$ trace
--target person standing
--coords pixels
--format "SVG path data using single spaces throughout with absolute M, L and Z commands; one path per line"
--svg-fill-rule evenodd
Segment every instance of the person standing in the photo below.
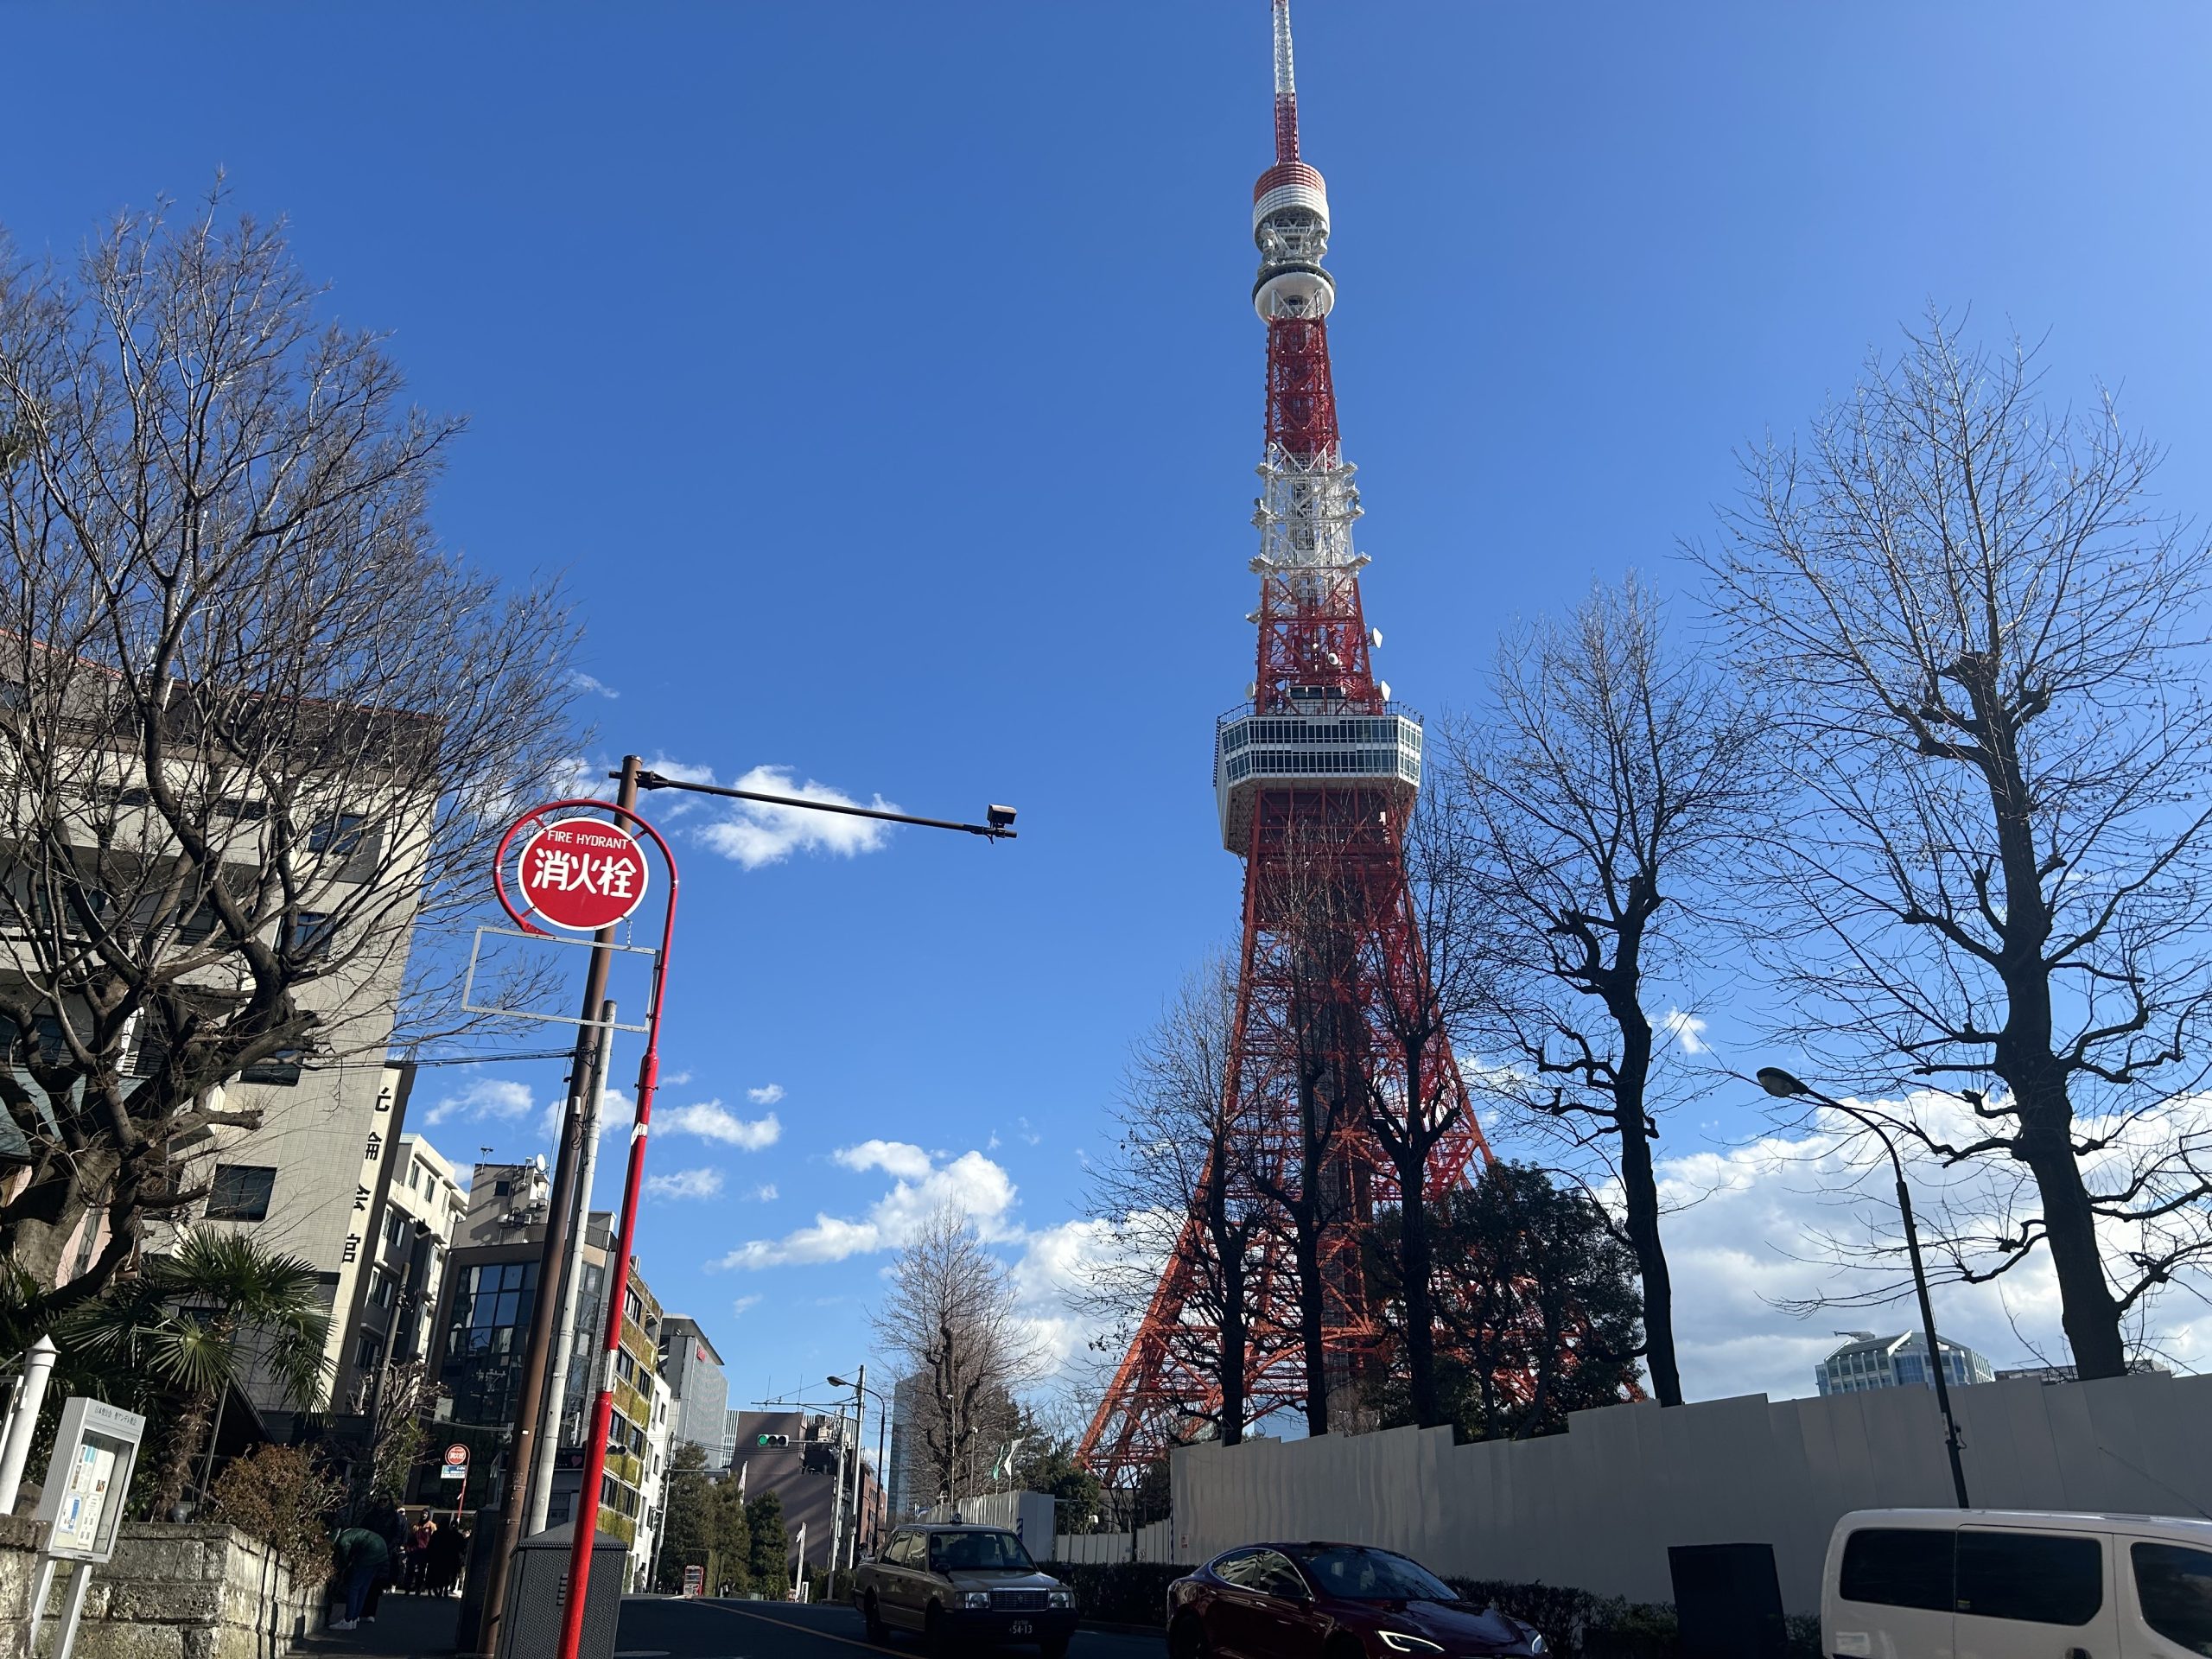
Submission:
M 409 1534 L 406 1552 L 406 1573 L 403 1587 L 409 1594 L 422 1594 L 427 1587 L 430 1548 L 439 1529 L 434 1518 L 427 1513 Z

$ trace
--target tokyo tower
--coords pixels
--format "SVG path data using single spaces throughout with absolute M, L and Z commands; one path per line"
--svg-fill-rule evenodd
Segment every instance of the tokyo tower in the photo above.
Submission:
M 1376 1136 L 1377 1116 L 1431 1122 L 1421 1186 L 1432 1198 L 1465 1180 L 1473 1160 L 1489 1156 L 1445 1033 L 1408 1040 L 1405 1011 L 1421 1006 L 1427 972 L 1408 880 L 1403 836 L 1421 782 L 1422 725 L 1373 674 L 1358 573 L 1370 561 L 1352 546 L 1360 498 L 1340 446 L 1326 330 L 1336 285 L 1323 266 L 1331 222 L 1323 175 L 1300 158 L 1288 0 L 1273 0 L 1275 158 L 1255 185 L 1252 225 L 1261 261 L 1252 297 L 1267 335 L 1266 432 L 1255 523 L 1259 531 L 1256 672 L 1246 702 L 1218 719 L 1215 737 L 1216 789 L 1224 845 L 1245 861 L 1242 945 L 1224 1107 L 1236 1169 L 1207 1168 L 1221 1198 L 1277 1212 L 1243 1260 L 1243 1423 L 1308 1407 L 1319 1390 L 1333 1427 L 1356 1421 L 1361 1389 L 1388 1361 L 1389 1339 L 1363 1263 L 1376 1212 L 1396 1203 L 1400 1177 Z M 1209 1245 L 1196 1197 L 1175 1251 L 1081 1446 L 1088 1466 L 1109 1480 L 1154 1459 L 1220 1410 L 1222 1368 L 1192 1362 L 1219 1352 L 1217 1319 L 1195 1294 Z

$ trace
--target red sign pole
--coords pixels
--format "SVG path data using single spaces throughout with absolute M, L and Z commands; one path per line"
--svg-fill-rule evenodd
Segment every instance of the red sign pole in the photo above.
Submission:
M 619 1350 L 652 1100 L 658 1081 L 658 1053 L 678 887 L 677 863 L 665 840 L 650 823 L 626 805 L 584 798 L 554 802 L 533 810 L 508 828 L 495 853 L 495 895 L 511 919 L 524 932 L 545 935 L 531 916 L 574 931 L 597 930 L 628 916 L 644 897 L 649 866 L 636 839 L 640 833 L 658 848 L 669 874 L 662 937 L 655 960 L 616 1247 L 607 1281 L 607 1316 L 596 1395 L 572 1528 L 571 1559 L 564 1588 L 559 1659 L 578 1659 L 612 1413 L 615 1355 Z M 527 912 L 518 909 L 508 895 L 505 874 L 509 850 L 526 830 L 530 831 L 517 863 L 516 883 Z M 613 813 L 613 823 L 579 817 L 551 817 L 568 810 Z
M 645 1050 L 640 1067 L 616 1246 L 606 1281 L 607 1316 L 599 1378 L 572 1528 L 572 1547 L 557 1659 L 577 1659 L 582 1637 L 613 1405 L 615 1356 L 619 1351 L 652 1102 L 658 1082 L 658 1052 L 678 886 L 676 861 L 664 837 L 645 820 L 631 810 L 596 802 L 574 802 L 556 805 L 589 805 L 617 813 L 620 829 L 639 830 L 658 847 L 669 874 L 661 947 L 656 958 L 649 1001 Z M 519 925 L 537 931 L 507 901 L 503 883 L 499 899 Z M 601 849 L 600 855 L 620 858 L 620 851 Z M 515 831 L 500 849 L 502 857 Z

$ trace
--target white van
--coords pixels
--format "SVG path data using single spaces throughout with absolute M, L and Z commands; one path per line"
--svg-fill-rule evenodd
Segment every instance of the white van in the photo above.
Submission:
M 2212 1521 L 2134 1516 L 1990 1510 L 1887 1510 L 1847 1513 L 1833 1533 L 1823 1573 L 1821 1620 L 1824 1653 L 1830 1659 L 2212 1659 Z

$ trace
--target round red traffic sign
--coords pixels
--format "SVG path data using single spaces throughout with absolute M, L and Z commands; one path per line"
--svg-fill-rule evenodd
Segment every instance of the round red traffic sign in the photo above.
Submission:
M 642 844 L 626 827 L 594 817 L 577 817 L 549 823 L 532 834 L 521 849 L 517 882 L 525 901 L 543 919 L 564 929 L 596 931 L 632 914 L 645 895 L 650 868 Z
M 454 1443 L 446 1449 L 443 1463 L 451 1466 L 465 1466 L 469 1459 L 468 1447 L 464 1444 Z

